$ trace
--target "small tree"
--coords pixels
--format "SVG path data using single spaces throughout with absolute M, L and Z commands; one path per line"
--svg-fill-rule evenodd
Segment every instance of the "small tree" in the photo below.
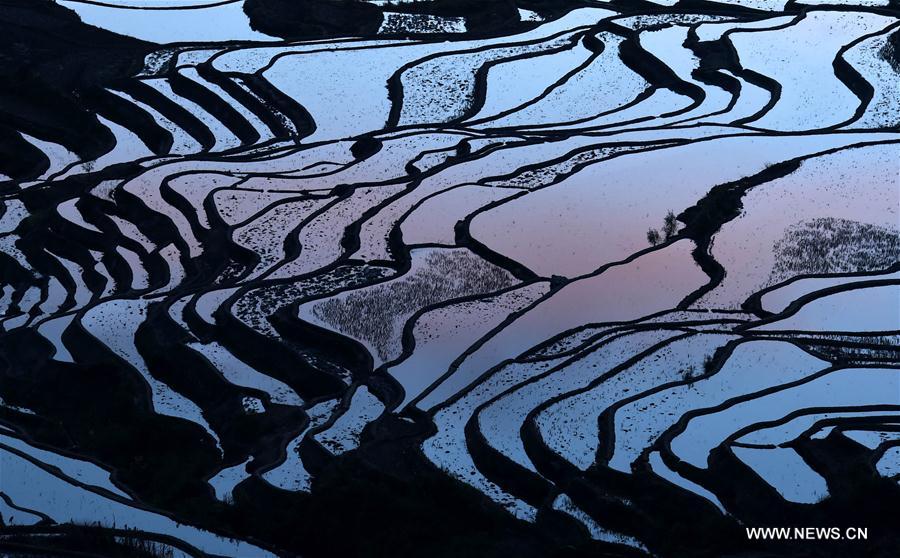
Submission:
M 650 228 L 647 232 L 647 239 L 650 244 L 655 246 L 659 243 L 661 239 L 660 234 L 656 229 Z
M 676 234 L 678 227 L 677 218 L 673 211 L 669 210 L 664 219 L 664 225 L 663 229 L 666 241 L 670 239 Z

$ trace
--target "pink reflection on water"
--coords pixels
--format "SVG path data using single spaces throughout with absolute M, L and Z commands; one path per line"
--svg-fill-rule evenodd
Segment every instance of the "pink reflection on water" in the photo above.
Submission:
M 514 358 L 535 345 L 565 331 L 588 324 L 634 320 L 662 311 L 675 308 L 682 299 L 706 283 L 709 279 L 694 262 L 690 254 L 695 245 L 687 240 L 682 240 L 664 248 L 648 253 L 628 263 L 612 267 L 600 274 L 572 282 L 544 300 L 504 329 L 467 357 L 458 370 L 417 405 L 425 410 L 444 401 L 489 369 L 506 359 Z

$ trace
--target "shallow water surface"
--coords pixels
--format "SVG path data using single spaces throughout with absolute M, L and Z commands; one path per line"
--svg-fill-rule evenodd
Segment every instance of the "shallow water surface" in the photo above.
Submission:
M 879 534 L 879 550 L 900 545 L 883 511 L 899 505 L 900 335 L 900 109 L 897 105 L 900 27 L 896 2 L 788 2 L 769 0 L 577 4 L 530 2 L 494 3 L 475 14 L 466 3 L 117 0 L 59 0 L 23 7 L 42 40 L 6 23 L 18 49 L 9 71 L 40 76 L 1 98 L 0 206 L 0 550 L 28 545 L 48 551 L 127 552 L 125 544 L 154 545 L 187 556 L 429 556 L 451 539 L 461 555 L 658 556 L 799 555 L 789 541 L 755 546 L 741 538 L 742 525 L 861 525 Z

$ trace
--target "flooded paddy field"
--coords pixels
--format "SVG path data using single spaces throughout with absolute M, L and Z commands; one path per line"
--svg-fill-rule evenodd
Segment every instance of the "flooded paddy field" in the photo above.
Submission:
M 900 503 L 900 4 L 895 0 L 572 1 L 0 0 L 0 412 L 0 556 L 342 556 L 894 557 L 900 550 L 895 514 Z M 867 527 L 869 540 L 749 540 L 745 527 Z

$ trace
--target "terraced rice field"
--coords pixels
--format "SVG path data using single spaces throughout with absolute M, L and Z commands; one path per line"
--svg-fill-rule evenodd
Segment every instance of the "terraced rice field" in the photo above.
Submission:
M 900 546 L 900 215 L 900 4 L 895 0 L 830 2 L 767 0 L 679 1 L 424 3 L 309 0 L 302 17 L 283 0 L 0 0 L 0 57 L 7 61 L 0 94 L 0 554 L 7 556 L 343 556 L 842 556 L 897 556 Z M 745 526 L 868 527 L 868 541 L 752 541 Z

